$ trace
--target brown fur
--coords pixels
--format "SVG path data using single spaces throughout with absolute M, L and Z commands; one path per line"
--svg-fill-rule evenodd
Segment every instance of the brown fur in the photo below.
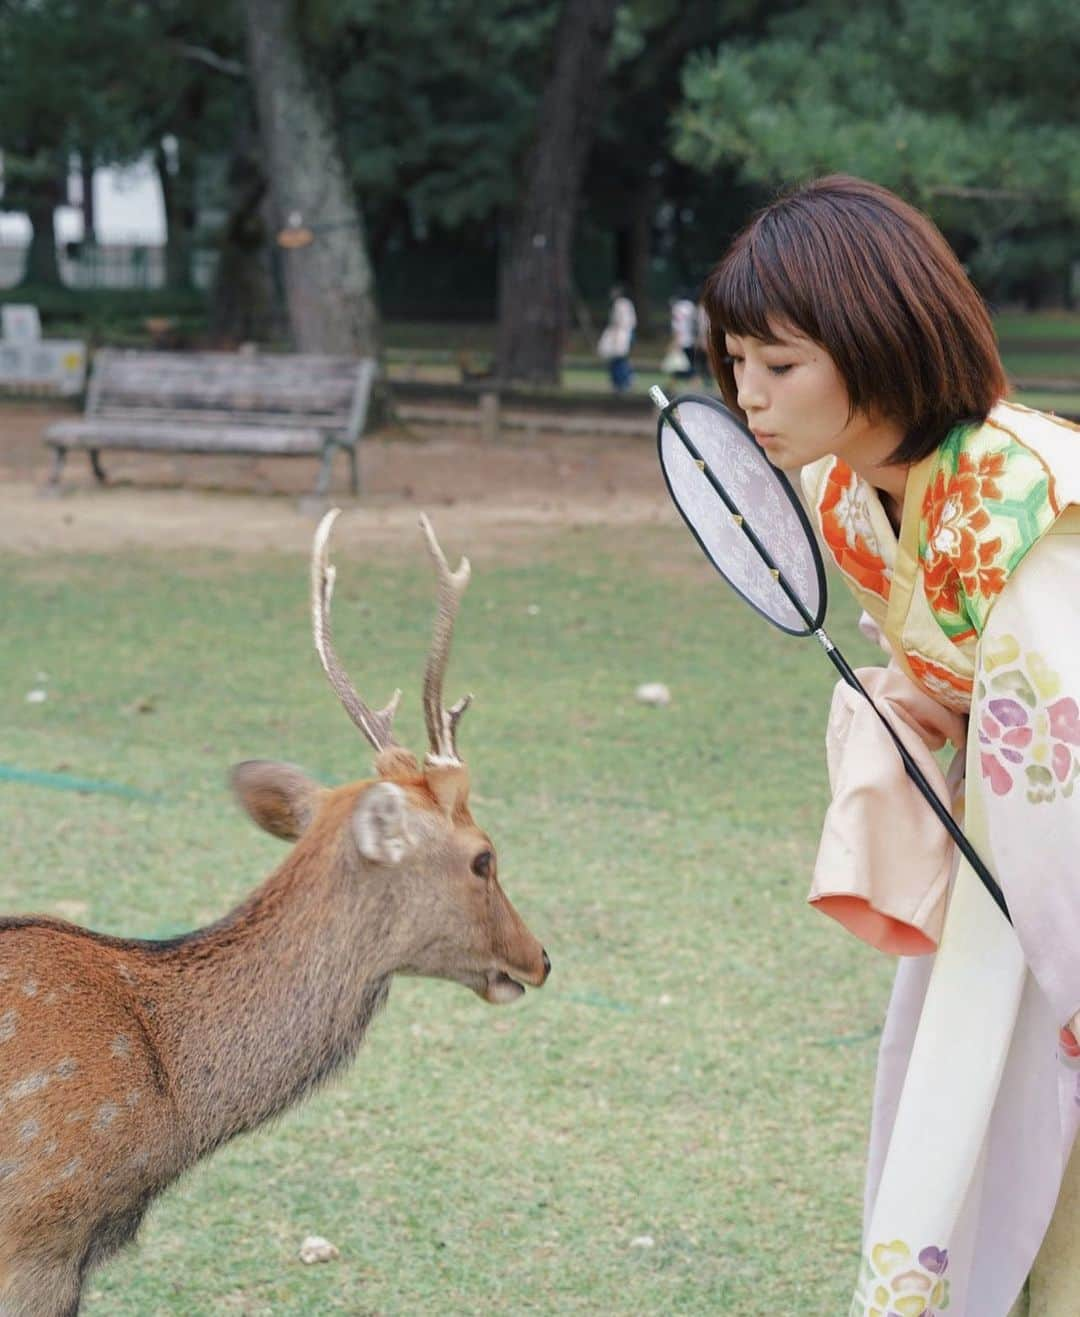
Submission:
M 279 868 L 238 907 L 215 925 L 167 942 L 134 941 L 103 936 L 53 918 L 0 919 L 0 1317 L 72 1317 L 88 1270 L 132 1239 L 150 1202 L 195 1161 L 301 1099 L 353 1057 L 396 972 L 454 979 L 491 1001 L 507 1000 L 519 989 L 510 979 L 541 985 L 549 969 L 547 957 L 497 884 L 472 870 L 477 855 L 494 847 L 469 814 L 465 769 L 419 768 L 413 757 L 395 747 L 380 756 L 380 778 L 326 792 L 290 766 L 260 763 L 239 766 L 233 784 L 255 821 L 276 835 L 300 838 Z M 364 857 L 360 835 L 382 846 L 397 819 L 402 829 L 400 855 Z M 358 831 L 377 798 L 387 806 Z

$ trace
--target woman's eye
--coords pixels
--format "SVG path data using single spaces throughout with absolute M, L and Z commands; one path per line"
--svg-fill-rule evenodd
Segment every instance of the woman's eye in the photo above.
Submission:
M 491 851 L 485 851 L 477 855 L 474 859 L 471 866 L 473 873 L 482 878 L 487 878 L 490 876 L 493 857 Z
M 729 354 L 723 358 L 723 363 L 733 368 L 737 365 L 742 365 L 743 358 L 733 354 Z
M 768 367 L 769 373 L 775 376 L 785 375 L 792 368 L 791 364 L 785 364 L 783 365 L 771 365 Z

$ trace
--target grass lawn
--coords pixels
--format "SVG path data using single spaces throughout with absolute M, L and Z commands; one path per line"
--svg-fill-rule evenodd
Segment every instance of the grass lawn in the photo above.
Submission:
M 1028 314 L 1015 312 L 998 315 L 994 321 L 1001 343 L 1002 357 L 1008 376 L 1024 385 L 1030 380 L 1036 387 L 1019 388 L 1014 396 L 1026 405 L 1070 415 L 1080 414 L 1080 315 L 1065 313 Z M 464 358 L 473 370 L 487 365 L 494 349 L 494 325 L 391 324 L 386 326 L 388 368 L 391 378 L 414 378 L 458 382 L 461 378 L 460 360 Z M 579 330 L 570 334 L 561 385 L 565 393 L 607 391 L 610 387 L 609 374 Z M 655 332 L 638 340 L 633 355 L 636 372 L 633 391 L 644 393 L 655 383 L 670 389 L 673 382 L 657 369 L 667 344 L 664 334 Z M 1076 387 L 1068 391 L 1057 390 L 1057 383 L 1073 381 Z M 1054 381 L 1055 392 L 1038 387 L 1041 381 Z
M 1017 389 L 1011 395 L 1014 400 L 1032 408 L 1051 411 L 1066 416 L 1080 416 L 1080 369 L 1074 368 L 1078 384 L 1076 391 Z M 415 379 L 436 382 L 459 383 L 461 378 L 459 369 L 442 361 L 433 362 L 394 360 L 392 355 L 388 369 L 390 379 Z M 562 374 L 562 392 L 569 400 L 576 393 L 596 393 L 610 390 L 610 378 L 602 366 L 569 364 L 564 367 Z M 631 392 L 644 395 L 654 384 L 662 387 L 670 397 L 682 391 L 701 391 L 703 384 L 698 378 L 688 382 L 676 381 L 650 366 L 643 357 L 641 365 L 637 362 Z M 1021 356 L 1005 362 L 1010 374 L 1023 379 L 1025 375 L 1053 374 L 1068 380 L 1069 374 L 1061 363 L 1053 369 L 1026 367 Z M 716 389 L 710 385 L 709 392 Z
M 487 353 L 494 349 L 495 323 L 444 321 L 388 321 L 384 326 L 384 337 L 388 348 L 436 352 L 468 350 Z M 1028 342 L 1056 342 L 1063 353 L 1080 344 L 1080 313 L 1061 311 L 1037 313 L 1009 311 L 994 315 L 995 328 L 1000 342 L 1023 349 Z M 647 340 L 659 342 L 662 353 L 666 332 L 662 309 L 645 329 Z M 590 352 L 594 344 L 574 325 L 569 336 L 570 352 Z
M 1004 342 L 1027 339 L 1060 341 L 1063 345 L 1069 341 L 1074 345 L 1080 341 L 1080 313 L 1059 310 L 1043 312 L 1025 312 L 1021 311 L 1001 312 L 994 316 L 994 322 L 999 338 Z
M 1065 417 L 1077 418 L 1080 414 L 1080 390 L 1073 392 L 1054 392 L 1034 390 L 1030 391 L 1019 391 L 1012 396 L 1015 401 L 1037 410 L 1047 411 Z
M 446 693 L 477 692 L 460 740 L 475 779 L 474 813 L 496 838 L 505 888 L 553 957 L 549 985 L 498 1011 L 454 985 L 401 980 L 348 1076 L 275 1125 L 226 1148 L 158 1203 L 135 1249 L 93 1277 L 86 1317 L 192 1314 L 740 1314 L 845 1312 L 857 1264 L 862 1168 L 874 1057 L 892 966 L 804 906 L 826 790 L 822 740 L 833 672 L 816 645 L 769 629 L 711 574 L 679 527 L 554 533 L 525 556 L 476 555 Z M 226 797 L 224 769 L 241 757 L 287 757 L 330 783 L 364 775 L 370 755 L 320 674 L 308 636 L 305 560 L 204 554 L 6 558 L 0 566 L 1 763 L 137 788 L 137 799 L 0 782 L 6 861 L 0 876 L 0 909 L 62 912 L 104 931 L 149 937 L 184 930 L 222 914 L 281 859 L 283 845 L 256 831 Z M 400 737 L 422 747 L 418 683 L 433 602 L 427 563 L 389 547 L 380 561 L 338 561 L 337 646 L 372 702 L 404 685 Z M 854 610 L 836 589 L 829 629 L 855 663 L 875 660 L 854 629 Z M 295 1255 L 306 1234 L 324 1234 L 342 1250 L 338 1263 L 303 1268 Z M 661 711 L 634 702 L 636 684 L 667 681 L 674 703 Z M 48 690 L 44 704 L 24 701 L 32 687 Z

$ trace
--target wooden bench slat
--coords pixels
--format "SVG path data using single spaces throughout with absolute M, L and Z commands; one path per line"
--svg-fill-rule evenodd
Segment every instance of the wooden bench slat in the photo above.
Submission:
M 46 430 L 46 442 L 53 446 L 110 449 L 134 448 L 166 451 L 286 454 L 320 454 L 325 446 L 326 439 L 317 429 L 277 429 L 240 426 L 215 426 L 173 425 L 166 423 L 77 421 L 57 422 Z
M 100 422 L 157 421 L 167 424 L 191 424 L 201 426 L 220 424 L 233 427 L 306 428 L 332 433 L 345 430 L 346 420 L 338 413 L 301 413 L 293 414 L 285 412 L 239 412 L 229 409 L 188 410 L 147 406 L 111 407 L 97 409 L 86 421 Z
M 177 409 L 199 410 L 213 408 L 247 411 L 282 411 L 293 414 L 304 411 L 334 414 L 347 409 L 355 387 L 344 389 L 312 389 L 308 382 L 303 387 L 283 381 L 258 389 L 244 389 L 235 384 L 225 387 L 204 386 L 197 380 L 158 382 L 150 389 L 144 382 L 137 387 L 119 388 L 106 379 L 97 395 L 95 411 L 105 407 L 151 405 Z
M 218 396 L 287 397 L 297 391 L 310 399 L 331 398 L 339 400 L 351 394 L 356 378 L 315 379 L 311 377 L 287 374 L 271 375 L 265 369 L 262 376 L 239 374 L 225 377 L 204 375 L 198 372 L 190 372 L 150 375 L 146 372 L 121 372 L 108 369 L 102 382 L 102 391 L 156 397 L 176 392 L 187 392 L 196 397 Z

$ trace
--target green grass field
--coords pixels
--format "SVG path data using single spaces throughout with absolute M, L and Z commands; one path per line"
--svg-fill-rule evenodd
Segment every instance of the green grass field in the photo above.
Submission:
M 1071 416 L 1080 415 L 1080 315 L 1062 312 L 1037 314 L 1012 312 L 994 318 L 1004 364 L 1010 379 L 1017 382 L 1014 398 L 1025 405 Z M 494 326 L 480 325 L 411 323 L 386 325 L 387 360 L 391 378 L 412 378 L 460 382 L 462 358 L 475 370 L 489 364 L 494 348 Z M 570 396 L 577 392 L 605 392 L 611 388 L 606 368 L 597 360 L 586 337 L 576 328 L 570 335 L 562 376 L 562 390 Z M 670 388 L 673 382 L 657 368 L 668 343 L 665 334 L 654 326 L 651 334 L 638 338 L 632 358 L 636 370 L 633 391 L 642 394 L 655 384 Z
M 153 1317 L 157 1314 L 740 1314 L 845 1312 L 857 1261 L 863 1157 L 876 1044 L 892 967 L 804 905 L 826 791 L 822 736 L 834 674 L 816 645 L 773 632 L 712 577 L 683 530 L 671 525 L 615 534 L 567 531 L 538 541 L 527 559 L 476 554 L 446 693 L 477 692 L 460 741 L 474 774 L 474 812 L 497 840 L 503 883 L 554 961 L 549 985 L 510 1008 L 492 1009 L 455 985 L 401 980 L 348 1076 L 272 1127 L 229 1146 L 165 1197 L 151 1214 L 138 1247 L 93 1277 L 87 1317 Z M 0 874 L 0 910 L 61 912 L 105 931 L 149 937 L 183 930 L 222 914 L 282 858 L 283 845 L 256 831 L 226 797 L 225 768 L 245 756 L 290 758 L 329 783 L 364 775 L 370 755 L 319 672 L 308 636 L 305 560 L 208 553 L 119 557 L 6 557 L 0 574 L 1 763 L 136 788 L 136 799 L 0 782 L 7 859 Z M 431 581 L 421 555 L 388 549 L 379 561 L 338 560 L 337 645 L 372 702 L 405 685 L 401 739 L 420 745 L 419 679 L 431 613 Z M 853 661 L 875 661 L 837 591 L 829 627 Z M 308 1233 L 324 1234 L 342 1250 L 334 1264 L 304 1268 L 296 1251 Z M 667 681 L 674 703 L 659 711 L 634 702 L 636 684 Z M 24 701 L 35 686 L 49 692 L 44 704 Z
M 1077 388 L 1071 389 L 1017 388 L 1010 396 L 1017 402 L 1030 407 L 1072 417 L 1080 415 L 1080 375 L 1079 360 L 1073 368 L 1077 379 Z M 610 391 L 610 379 L 605 369 L 595 364 L 590 365 L 571 363 L 563 368 L 561 390 L 568 401 L 576 393 L 594 394 Z M 453 383 L 461 382 L 458 368 L 440 361 L 428 362 L 410 357 L 409 361 L 391 359 L 388 370 L 391 380 L 404 378 Z M 647 361 L 636 364 L 631 392 L 643 395 L 654 385 L 662 387 L 672 396 L 683 388 L 683 384 L 662 373 Z M 1021 379 L 1043 374 L 1066 380 L 1070 378 L 1061 365 L 1052 370 L 1017 364 L 1017 358 L 1006 359 L 1006 367 L 1011 377 Z M 703 388 L 700 379 L 694 379 L 687 387 L 692 391 Z

